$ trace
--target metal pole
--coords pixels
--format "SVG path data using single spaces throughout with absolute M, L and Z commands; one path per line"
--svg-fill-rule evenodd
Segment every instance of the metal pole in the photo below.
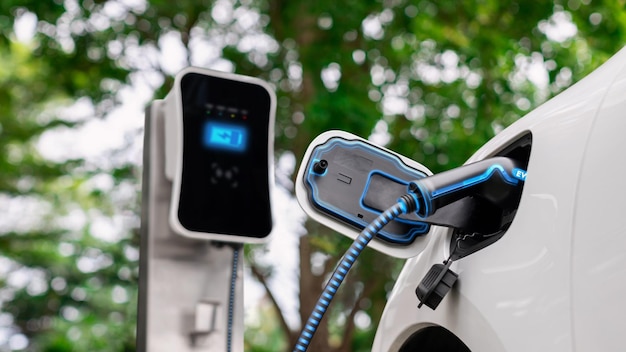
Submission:
M 229 295 L 232 274 L 233 250 L 230 246 L 217 246 L 211 242 L 185 238 L 172 232 L 168 220 L 172 185 L 165 175 L 165 129 L 164 116 L 161 110 L 162 101 L 156 100 L 146 110 L 143 171 L 139 290 L 137 336 L 137 351 L 160 352 L 176 352 L 197 351 L 222 352 L 227 350 L 227 326 Z M 243 277 L 242 260 L 238 260 L 232 330 L 232 351 L 243 351 Z

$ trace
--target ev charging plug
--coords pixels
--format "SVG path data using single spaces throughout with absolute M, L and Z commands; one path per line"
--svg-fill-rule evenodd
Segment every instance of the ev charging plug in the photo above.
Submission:
M 458 216 L 459 212 L 451 212 L 432 221 L 432 216 L 440 209 L 458 202 L 463 203 L 460 207 L 468 208 L 467 204 L 480 204 L 470 208 L 474 209 L 481 208 L 474 214 L 485 213 L 496 213 L 495 219 L 503 214 L 514 213 L 519 202 L 524 181 L 526 177 L 526 171 L 522 169 L 517 161 L 506 157 L 495 157 L 410 182 L 408 187 L 410 192 L 414 194 L 417 204 L 416 214 L 426 222 L 442 224 L 453 227 L 461 222 L 453 218 Z M 416 288 L 415 292 L 420 303 L 418 308 L 425 304 L 434 310 L 456 282 L 459 276 L 450 269 L 453 259 L 453 252 L 443 264 L 435 264 L 429 271 Z M 468 224 L 480 222 L 475 220 L 464 223 Z M 467 216 L 473 212 L 460 212 Z M 477 201 L 464 202 L 469 198 Z M 498 227 L 502 224 L 499 220 Z
M 409 183 L 409 191 L 417 195 L 418 209 L 416 213 L 420 218 L 425 219 L 435 214 L 436 210 L 467 197 L 477 197 L 498 208 L 505 209 L 516 208 L 523 183 L 526 177 L 526 173 L 515 160 L 505 157 L 496 157 L 466 165 L 431 176 L 416 180 Z

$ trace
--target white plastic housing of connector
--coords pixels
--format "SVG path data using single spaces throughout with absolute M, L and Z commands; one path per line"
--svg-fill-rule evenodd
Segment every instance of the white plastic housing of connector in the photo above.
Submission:
M 329 139 L 337 137 L 349 140 L 360 140 L 372 144 L 372 143 L 358 136 L 344 131 L 332 130 L 323 133 L 314 139 L 307 148 L 298 172 L 296 182 L 296 194 L 298 202 L 305 212 L 309 216 L 314 220 L 352 239 L 356 239 L 360 230 L 316 209 L 310 202 L 309 191 L 305 184 L 304 178 L 306 169 L 314 149 L 319 146 L 327 142 Z M 430 230 L 427 234 L 417 237 L 411 244 L 405 245 L 392 244 L 375 238 L 368 245 L 378 251 L 390 256 L 403 259 L 414 257 L 421 253 L 424 249 L 432 236 L 446 235 L 449 230 L 439 226 L 431 226 Z M 379 148 L 397 157 L 408 166 L 422 172 L 427 175 L 432 175 L 431 171 L 421 164 L 399 154 L 380 146 Z

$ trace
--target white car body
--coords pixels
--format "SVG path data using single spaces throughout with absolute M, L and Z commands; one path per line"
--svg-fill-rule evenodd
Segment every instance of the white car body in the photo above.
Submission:
M 418 309 L 415 288 L 433 264 L 440 263 L 448 257 L 452 230 L 430 238 L 423 252 L 407 261 L 390 296 L 377 331 L 372 351 L 405 351 L 417 347 L 408 341 L 426 327 L 440 327 L 454 334 L 469 350 L 485 352 L 498 351 L 520 352 L 537 351 L 563 352 L 568 351 L 623 351 L 626 343 L 626 186 L 620 183 L 626 181 L 626 51 L 625 48 L 590 75 L 519 120 L 483 146 L 468 162 L 479 161 L 492 155 L 523 133 L 532 133 L 532 145 L 527 177 L 516 217 L 503 237 L 486 248 L 454 262 L 452 268 L 459 276 L 459 280 L 435 311 L 425 307 Z M 418 351 L 434 351 L 436 347 L 424 345 Z

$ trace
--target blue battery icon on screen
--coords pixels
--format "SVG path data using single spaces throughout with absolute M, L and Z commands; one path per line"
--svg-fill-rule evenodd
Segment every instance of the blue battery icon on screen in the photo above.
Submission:
M 230 124 L 219 123 L 210 121 L 205 124 L 203 142 L 206 147 L 212 149 L 218 149 L 239 152 L 245 152 L 247 145 L 247 129 L 245 126 Z

